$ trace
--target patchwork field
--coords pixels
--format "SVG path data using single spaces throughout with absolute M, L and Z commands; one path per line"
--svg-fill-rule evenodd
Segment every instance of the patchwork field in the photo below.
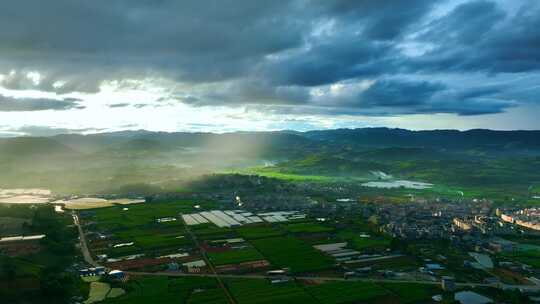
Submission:
M 151 203 L 115 206 L 85 211 L 90 214 L 85 217 L 85 221 L 90 221 L 92 225 L 91 230 L 106 234 L 106 241 L 97 240 L 95 244 L 91 242 L 90 246 L 96 255 L 105 253 L 110 257 L 118 257 L 142 253 L 146 254 L 157 255 L 164 251 L 171 252 L 182 248 L 194 246 L 191 238 L 187 236 L 183 222 L 179 217 L 180 213 L 193 211 L 197 203 L 190 201 L 177 201 L 168 203 Z M 124 247 L 120 244 L 129 244 Z M 165 222 L 160 219 L 167 219 Z
M 214 279 L 208 278 L 177 278 L 155 277 L 133 278 L 128 284 L 129 293 L 114 299 L 107 299 L 101 303 L 112 304 L 136 304 L 159 303 L 190 303 L 194 304 L 203 303 L 227 303 L 226 297 L 222 290 L 218 288 L 217 283 Z
M 134 241 L 138 246 L 144 250 L 150 250 L 176 246 L 184 246 L 191 245 L 192 243 L 189 237 L 179 233 L 172 233 L 168 234 L 151 234 L 134 237 Z
M 102 301 L 107 297 L 107 295 L 111 289 L 109 284 L 100 282 L 91 282 L 90 285 L 90 290 L 88 298 L 84 303 L 86 304 L 90 304 Z
M 188 304 L 227 304 L 230 302 L 226 298 L 222 289 L 211 289 L 194 292 L 190 295 L 187 301 Z
M 324 255 L 309 245 L 291 236 L 285 236 L 283 237 L 277 237 L 253 240 L 251 242 L 262 254 L 265 257 L 270 261 L 272 265 L 279 267 L 290 267 L 292 272 L 305 272 L 314 271 L 331 268 L 334 265 L 332 259 Z
M 382 287 L 374 283 L 358 282 L 332 282 L 330 283 L 325 283 L 317 285 L 307 286 L 306 289 L 319 303 L 326 304 L 353 303 L 361 302 L 391 294 L 391 293 L 386 290 Z
M 433 295 L 442 292 L 437 286 L 433 285 L 429 285 L 409 283 L 385 283 L 379 285 L 381 286 L 394 294 L 399 299 L 399 303 L 405 304 L 420 303 L 431 300 L 430 299 Z
M 354 264 L 357 267 L 371 267 L 375 270 L 380 270 L 403 271 L 412 271 L 419 268 L 422 264 L 417 261 L 414 257 L 407 256 L 398 257 L 389 259 L 376 260 L 376 261 L 363 262 Z
M 361 250 L 368 250 L 366 249 L 375 250 L 383 250 L 390 245 L 390 239 L 381 237 L 369 236 L 362 236 L 361 237 L 362 233 L 350 230 L 344 230 L 337 233 L 338 237 L 349 243 L 354 249 Z
M 252 248 L 244 248 L 246 249 L 233 250 L 222 252 L 208 253 L 209 260 L 215 265 L 236 264 L 239 263 L 265 259 L 256 249 Z
M 223 228 L 218 227 L 212 224 L 201 224 L 203 225 L 194 226 L 190 228 L 196 236 L 202 239 L 212 240 L 213 239 L 222 239 L 236 236 L 236 235 L 233 229 L 227 227 Z
M 276 284 L 272 284 L 266 280 L 242 280 L 232 280 L 227 282 L 227 285 L 232 295 L 238 304 L 260 304 L 283 303 L 313 303 L 314 299 L 299 286 L 294 282 L 289 282 Z
M 7 236 L 15 235 L 19 235 L 23 233 L 24 231 L 24 225 L 26 224 L 30 224 L 32 220 L 28 219 L 12 217 L 0 217 L 0 237 Z
M 277 229 L 277 228 L 265 225 L 255 226 L 249 225 L 251 226 L 244 226 L 236 228 L 236 232 L 241 236 L 246 239 L 256 239 L 280 236 L 284 234 L 284 232 Z
M 178 216 L 179 213 L 187 213 L 196 210 L 193 205 L 200 204 L 192 201 L 174 201 L 176 202 L 160 203 L 154 203 L 138 204 L 126 206 L 115 206 L 107 208 L 92 210 L 96 214 L 92 217 L 98 222 L 101 227 L 110 229 L 121 228 L 128 228 L 156 223 L 157 220 L 161 218 Z M 182 225 L 178 219 L 176 222 L 160 223 L 164 226 L 169 225 Z
M 520 250 L 515 252 L 509 253 L 504 253 L 502 256 L 506 258 L 517 262 L 526 264 L 536 268 L 540 268 L 540 250 Z
M 294 233 L 313 233 L 330 232 L 334 230 L 334 228 L 332 227 L 322 225 L 317 223 L 309 222 L 302 222 L 298 223 L 293 223 L 285 225 L 285 227 L 289 232 Z

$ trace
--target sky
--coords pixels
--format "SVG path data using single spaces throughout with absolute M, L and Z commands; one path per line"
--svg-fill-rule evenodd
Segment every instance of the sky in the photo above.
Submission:
M 540 1 L 532 0 L 406 0 L 295 0 L 285 1 L 223 0 L 92 0 L 19 0 L 0 2 L 0 136 L 44 136 L 62 133 L 92 133 L 125 130 L 230 132 L 235 131 L 300 130 L 370 127 L 395 127 L 411 129 L 540 129 Z

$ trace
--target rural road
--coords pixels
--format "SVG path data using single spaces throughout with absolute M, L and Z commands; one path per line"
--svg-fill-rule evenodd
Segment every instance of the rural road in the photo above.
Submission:
M 196 235 L 189 229 L 189 225 L 186 224 L 182 216 L 182 220 L 184 225 L 185 231 L 189 234 L 190 238 L 194 241 L 196 245 L 199 249 L 204 260 L 207 265 L 208 265 L 212 272 L 212 274 L 216 279 L 220 287 L 224 292 L 227 297 L 229 303 L 232 304 L 236 304 L 236 302 L 226 287 L 221 279 L 221 277 L 217 272 L 210 261 L 207 255 L 206 251 L 204 247 L 200 245 L 200 243 Z
M 347 279 L 339 277 L 326 277 L 304 276 L 280 276 L 254 275 L 219 274 L 218 278 L 241 279 L 270 279 L 281 278 L 305 280 L 334 281 L 364 282 L 385 283 L 413 283 L 431 285 L 440 285 L 440 281 L 426 281 L 404 280 L 379 279 L 365 278 L 349 278 Z M 455 286 L 464 287 L 490 287 L 502 289 L 518 289 L 530 291 L 540 291 L 540 285 L 518 285 L 496 284 L 470 283 L 457 282 Z M 145 272 L 131 272 L 127 271 L 126 273 L 133 276 L 141 275 L 146 276 L 159 276 L 182 277 L 209 277 L 216 278 L 218 275 L 213 273 L 203 274 L 193 274 L 173 272 L 157 272 L 153 273 Z
M 395 255 L 379 256 L 381 257 L 368 258 L 356 260 L 352 261 L 355 263 L 370 262 L 383 260 L 390 259 L 405 256 L 401 254 L 393 254 Z M 344 263 L 347 264 L 347 262 Z
M 72 216 L 75 224 L 78 230 L 80 242 L 81 251 L 83 255 L 84 260 L 89 264 L 95 267 L 100 265 L 93 259 L 93 258 L 89 251 L 84 233 L 80 224 L 80 222 L 77 213 L 74 211 L 72 211 Z

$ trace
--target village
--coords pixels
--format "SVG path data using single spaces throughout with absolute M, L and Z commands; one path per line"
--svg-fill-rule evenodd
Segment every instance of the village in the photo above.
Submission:
M 368 282 L 377 286 L 399 286 L 403 284 L 415 284 L 416 292 L 409 296 L 412 300 L 427 299 L 435 303 L 449 298 L 472 298 L 489 303 L 492 289 L 502 293 L 517 292 L 531 301 L 537 301 L 540 288 L 540 267 L 538 263 L 539 233 L 534 225 L 537 209 L 496 206 L 491 200 L 477 199 L 455 201 L 451 199 L 411 197 L 408 201 L 397 203 L 378 198 L 375 202 L 346 196 L 321 202 L 304 196 L 305 203 L 298 201 L 298 192 L 289 194 L 296 199 L 288 201 L 285 194 L 278 194 L 285 200 L 270 209 L 265 201 L 259 202 L 246 196 L 205 193 L 183 195 L 121 198 L 108 196 L 98 197 L 50 197 L 50 203 L 17 205 L 6 210 L 25 209 L 28 214 L 51 208 L 49 216 L 59 219 L 67 229 L 75 229 L 77 238 L 71 242 L 78 247 L 73 264 L 65 266 L 89 286 L 89 299 L 74 297 L 75 302 L 93 303 L 130 297 L 132 285 L 147 277 L 164 278 L 208 278 L 216 281 L 219 288 L 234 293 L 238 282 L 245 280 L 266 281 L 264 289 L 272 290 L 281 286 L 313 286 L 311 297 L 316 297 L 318 288 L 336 288 Z M 0 252 L 13 258 L 26 254 L 40 254 L 47 248 L 42 244 L 48 235 L 35 230 L 17 236 L 12 228 L 12 234 L 0 236 Z M 406 296 L 399 288 L 391 291 L 389 295 Z M 29 217 L 16 223 L 27 225 L 32 222 Z M 217 292 L 213 288 L 199 292 Z

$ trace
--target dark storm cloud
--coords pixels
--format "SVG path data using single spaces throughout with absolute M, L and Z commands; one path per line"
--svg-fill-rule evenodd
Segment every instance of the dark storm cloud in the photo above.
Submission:
M 67 99 L 59 100 L 55 99 L 37 98 L 16 98 L 0 95 L 0 112 L 27 111 L 57 110 L 79 109 L 84 108 L 78 104 L 79 100 L 75 99 Z
M 264 100 L 264 102 L 249 102 L 249 100 L 239 100 L 234 98 L 225 102 L 231 105 L 238 105 L 247 104 L 248 111 L 259 111 L 277 114 L 299 115 L 303 114 L 318 115 L 372 115 L 381 116 L 423 113 L 451 113 L 459 115 L 477 115 L 499 113 L 508 108 L 516 106 L 515 102 L 499 96 L 505 86 L 481 86 L 470 89 L 453 89 L 440 82 L 419 81 L 396 79 L 382 79 L 375 82 L 365 89 L 361 90 L 354 88 L 355 83 L 343 83 L 343 94 L 325 93 L 319 96 L 310 95 L 306 88 L 296 87 L 296 94 L 282 94 L 281 98 L 290 98 L 288 102 L 277 102 L 284 99 L 276 98 L 276 92 L 266 94 L 265 96 L 275 96 L 275 100 Z M 199 100 L 192 105 L 201 106 L 214 105 L 230 95 L 220 95 L 218 96 L 204 96 L 209 99 Z M 237 96 L 250 95 L 241 90 L 242 93 L 232 95 Z
M 521 103 L 535 102 L 536 90 L 522 90 L 502 86 L 462 85 L 456 74 L 540 73 L 540 6 L 531 0 L 519 3 L 516 12 L 492 0 L 468 1 L 456 6 L 451 1 L 415 0 L 404 1 L 300 0 L 278 1 L 226 0 L 191 1 L 153 0 L 140 1 L 22 0 L 0 2 L 0 73 L 5 75 L 0 81 L 0 87 L 16 90 L 34 89 L 61 93 L 74 92 L 98 92 L 103 80 L 115 80 L 159 78 L 183 84 L 172 91 L 170 100 L 198 106 L 217 105 L 233 106 L 254 104 L 282 108 L 293 106 L 295 113 L 309 113 L 310 106 L 323 114 L 358 113 L 373 115 L 391 115 L 417 113 L 455 113 L 461 115 L 475 115 L 500 112 Z M 374 81 L 367 90 L 330 94 L 315 99 L 313 89 L 325 90 L 332 85 L 348 85 L 363 81 Z M 16 105 L 20 108 L 71 108 L 76 101 L 60 100 L 39 103 L 20 100 Z M 407 56 L 402 50 L 407 43 L 428 49 L 415 56 Z M 433 74 L 446 76 L 444 81 L 423 81 Z M 38 70 L 42 78 L 37 82 L 27 74 Z M 443 6 L 451 7 L 448 13 L 433 14 Z M 13 101 L 4 102 L 2 108 L 15 108 Z M 112 108 L 127 106 L 127 102 L 108 106 Z M 146 103 L 131 104 L 137 108 L 146 108 Z M 182 91 L 189 85 L 198 89 Z M 396 75 L 406 80 L 392 79 Z
M 497 96 L 502 90 L 500 86 L 483 86 L 470 89 L 452 89 L 442 83 L 423 81 L 416 81 L 389 80 L 377 82 L 364 92 L 357 97 L 360 107 L 377 109 L 387 107 L 386 111 L 391 115 L 402 114 L 427 113 L 451 113 L 461 115 L 478 115 L 498 113 L 502 112 L 506 109 L 515 106 L 515 102 L 503 99 Z
M 498 86 L 486 86 L 484 87 L 476 87 L 471 89 L 467 89 L 462 91 L 457 94 L 458 99 L 461 100 L 466 100 L 470 99 L 475 98 L 497 94 L 502 92 L 502 87 Z
M 74 82 L 73 88 L 94 91 L 99 81 L 111 77 L 137 77 L 143 75 L 162 74 L 184 80 L 197 81 L 213 81 L 237 76 L 245 72 L 246 68 L 266 55 L 297 46 L 301 43 L 302 22 L 287 13 L 290 7 L 273 1 L 136 1 L 99 1 L 61 0 L 55 1 L 24 0 L 0 3 L 0 54 L 3 58 L 3 66 L 14 65 L 43 71 L 51 83 L 58 79 L 67 78 L 69 84 Z M 77 77 L 80 73 L 86 74 L 87 88 L 77 85 L 82 80 Z
M 493 2 L 487 1 L 473 1 L 459 5 L 447 15 L 428 24 L 427 31 L 423 34 L 421 38 L 429 42 L 447 43 L 472 44 L 483 38 L 484 35 L 491 30 L 496 24 L 504 19 L 507 14 Z
M 540 5 L 527 0 L 514 15 L 509 16 L 495 2 L 483 1 L 474 1 L 462 4 L 455 8 L 452 12 L 429 25 L 426 33 L 421 37 L 424 41 L 437 44 L 433 50 L 411 62 L 411 71 L 424 70 L 442 72 L 450 72 L 454 71 L 465 72 L 514 73 L 532 71 L 538 71 L 540 67 L 540 30 Z
M 390 40 L 396 38 L 406 31 L 409 27 L 423 18 L 437 2 L 432 0 L 407 0 L 409 1 L 393 0 L 382 1 L 372 0 L 359 1 L 343 0 L 330 1 L 322 0 L 315 0 L 311 2 L 320 5 L 330 13 L 339 16 L 347 23 L 353 23 L 362 30 L 363 36 L 368 39 L 381 40 Z
M 445 86 L 439 83 L 432 83 L 425 81 L 420 82 L 402 81 L 378 81 L 367 89 L 361 96 L 361 102 L 363 105 L 376 106 L 392 106 L 405 107 L 421 105 L 430 100 L 433 95 L 437 92 L 444 90 Z
M 380 75 L 392 70 L 392 60 L 388 57 L 392 51 L 396 52 L 391 43 L 370 41 L 356 33 L 347 33 L 312 41 L 311 49 L 266 62 L 262 69 L 266 77 L 281 85 L 288 84 L 306 86 L 314 86 L 332 83 L 341 80 L 359 77 L 370 77 Z

